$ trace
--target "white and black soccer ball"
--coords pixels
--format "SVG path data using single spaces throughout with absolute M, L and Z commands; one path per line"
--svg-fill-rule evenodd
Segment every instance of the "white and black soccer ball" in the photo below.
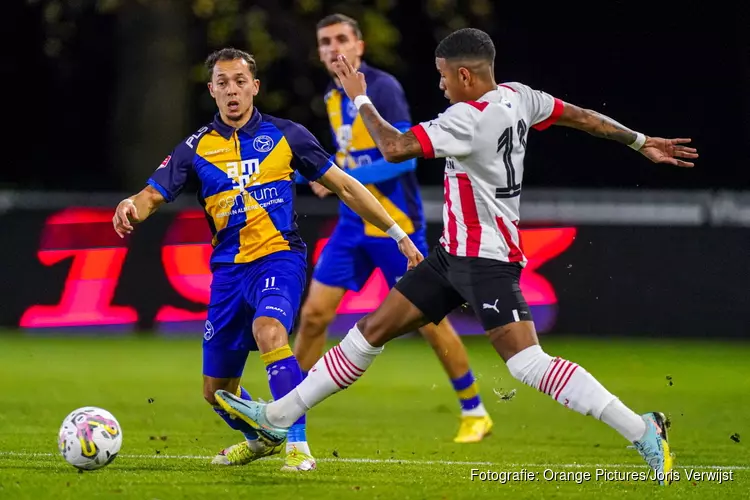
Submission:
M 78 469 L 87 470 L 95 470 L 104 467 L 112 462 L 119 452 L 122 444 L 122 430 L 119 423 L 111 413 L 101 408 L 89 406 L 76 409 L 65 417 L 59 431 L 58 442 L 59 451 L 67 462 Z

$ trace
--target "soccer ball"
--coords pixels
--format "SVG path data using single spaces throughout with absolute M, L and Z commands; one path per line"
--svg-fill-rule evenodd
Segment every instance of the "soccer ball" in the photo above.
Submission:
M 122 445 L 122 431 L 119 423 L 111 413 L 101 408 L 88 406 L 80 408 L 75 410 L 65 417 L 59 431 L 58 442 L 59 451 L 67 462 L 78 469 L 87 470 L 94 470 L 99 469 L 111 463 L 116 457 Z

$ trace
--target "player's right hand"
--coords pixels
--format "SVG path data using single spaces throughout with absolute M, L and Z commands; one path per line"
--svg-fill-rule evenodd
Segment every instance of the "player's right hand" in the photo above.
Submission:
M 113 226 L 118 235 L 122 238 L 131 233 L 134 229 L 131 221 L 138 221 L 137 209 L 131 199 L 124 199 L 117 206 L 113 219 Z
M 403 255 L 407 257 L 408 261 L 408 265 L 407 269 L 410 270 L 417 266 L 421 262 L 425 259 L 419 250 L 418 250 L 410 238 L 407 236 L 398 241 L 398 245 L 399 249 Z

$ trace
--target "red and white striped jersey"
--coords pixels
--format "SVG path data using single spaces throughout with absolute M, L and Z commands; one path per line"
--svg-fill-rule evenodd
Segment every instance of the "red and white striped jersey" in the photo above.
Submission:
M 558 99 L 519 83 L 506 83 L 484 95 L 477 101 L 456 103 L 433 120 L 416 125 L 411 129 L 421 144 L 424 158 L 445 158 L 443 222 L 444 228 L 440 243 L 451 255 L 488 258 L 508 262 L 526 263 L 518 231 L 520 199 L 529 126 L 541 131 L 553 124 L 562 114 L 564 104 Z

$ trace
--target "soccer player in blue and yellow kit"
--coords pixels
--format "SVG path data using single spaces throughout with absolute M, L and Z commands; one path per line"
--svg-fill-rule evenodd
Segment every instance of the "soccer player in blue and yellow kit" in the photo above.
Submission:
M 213 235 L 211 261 L 212 283 L 203 343 L 203 395 L 230 427 L 243 432 L 245 440 L 220 452 L 212 463 L 227 465 L 240 465 L 280 452 L 280 446 L 267 446 L 247 424 L 231 417 L 217 405 L 214 394 L 218 389 L 228 390 L 247 401 L 251 397 L 239 383 L 249 351 L 259 350 L 266 366 L 270 390 L 274 399 L 280 398 L 302 381 L 302 373 L 289 345 L 288 335 L 296 318 L 306 281 L 306 247 L 298 233 L 293 205 L 295 170 L 335 192 L 352 210 L 394 238 L 412 267 L 422 260 L 422 256 L 405 232 L 363 185 L 331 163 L 329 155 L 307 129 L 296 123 L 263 114 L 254 107 L 253 100 L 259 89 L 255 61 L 251 55 L 235 49 L 222 49 L 209 56 L 206 63 L 211 75 L 208 88 L 219 109 L 213 121 L 179 144 L 154 172 L 141 192 L 120 202 L 113 218 L 114 229 L 123 237 L 133 231 L 133 223 L 143 221 L 165 202 L 173 202 L 189 181 L 197 180 L 198 196 Z M 316 466 L 305 437 L 305 420 L 300 418 L 288 436 L 284 471 L 312 470 Z
M 397 164 L 386 161 L 368 132 L 356 108 L 336 80 L 333 64 L 342 53 L 367 77 L 367 92 L 384 118 L 396 128 L 406 132 L 412 124 L 403 88 L 393 76 L 363 62 L 364 43 L 359 25 L 353 18 L 340 14 L 333 14 L 322 19 L 317 26 L 317 40 L 320 59 L 333 79 L 324 98 L 337 150 L 335 162 L 369 189 L 413 240 L 422 253 L 427 253 L 424 215 L 415 171 L 416 159 Z M 390 288 L 407 271 L 407 264 L 396 245 L 381 231 L 342 204 L 338 223 L 317 264 L 302 313 L 294 351 L 303 371 L 308 372 L 323 354 L 326 331 L 346 290 L 359 291 L 376 267 L 380 268 Z M 431 345 L 449 376 L 458 397 L 461 409 L 461 422 L 454 442 L 469 443 L 481 441 L 490 431 L 492 422 L 482 403 L 464 346 L 447 319 L 437 325 L 429 324 L 419 331 Z M 317 182 L 311 182 L 310 186 L 319 197 L 325 196 L 331 192 Z

